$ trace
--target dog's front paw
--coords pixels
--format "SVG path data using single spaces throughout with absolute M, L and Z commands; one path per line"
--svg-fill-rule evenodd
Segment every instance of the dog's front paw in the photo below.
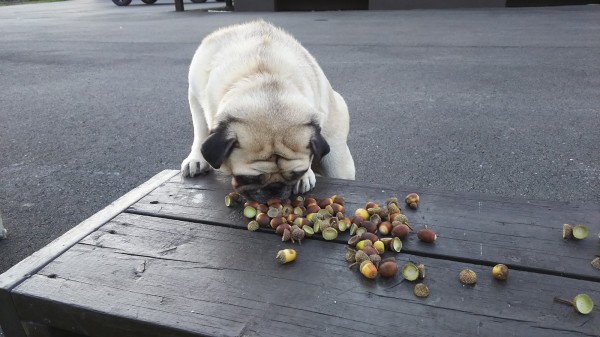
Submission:
M 302 194 L 307 192 L 314 188 L 316 184 L 316 178 L 314 172 L 310 168 L 299 180 L 296 184 L 294 188 L 294 194 Z
M 193 177 L 199 175 L 204 175 L 211 171 L 211 166 L 206 162 L 202 156 L 196 156 L 191 154 L 182 162 L 181 169 L 181 175 L 184 177 Z

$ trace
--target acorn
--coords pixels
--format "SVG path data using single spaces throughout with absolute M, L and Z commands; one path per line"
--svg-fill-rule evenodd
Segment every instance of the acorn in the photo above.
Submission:
M 391 230 L 392 230 L 392 226 L 391 222 L 387 221 L 384 221 L 380 223 L 378 227 L 378 232 L 382 234 L 382 235 L 386 235 L 390 234 Z
M 372 254 L 370 255 L 369 256 L 369 260 L 377 267 L 375 268 L 379 268 L 380 262 L 381 262 L 381 258 L 379 254 Z
M 260 203 L 256 202 L 258 201 L 251 200 L 247 200 L 244 204 L 243 206 L 246 207 L 251 206 L 249 207 L 255 208 L 255 209 L 259 207 Z
M 364 209 L 368 210 L 370 208 L 376 208 L 380 206 L 376 203 L 372 201 L 368 201 L 365 205 Z
M 299 195 L 294 198 L 294 200 L 292 200 L 290 204 L 294 207 L 300 206 L 302 205 L 303 207 L 305 199 L 303 196 Z
M 331 227 L 327 227 L 329 228 L 323 229 L 321 234 L 324 239 L 329 241 L 333 240 L 338 236 L 338 232 L 335 228 Z
M 401 251 L 403 245 L 401 240 L 397 237 L 394 237 L 391 242 L 390 246 L 390 250 L 391 250 L 398 253 L 399 252 Z
M 363 251 L 368 255 L 378 254 L 378 251 L 372 246 L 367 246 L 362 249 L 362 251 Z
M 298 214 L 290 213 L 292 214 L 288 214 L 287 217 L 285 217 L 288 222 L 289 223 L 293 223 L 296 219 L 300 217 Z
M 258 204 L 256 208 L 258 213 L 267 213 L 269 208 L 268 207 L 267 205 L 263 204 Z
M 383 242 L 381 241 L 377 241 L 373 243 L 373 248 L 375 248 L 378 253 L 379 254 L 383 254 L 385 251 L 385 246 Z
M 374 223 L 370 221 L 363 221 L 361 226 L 367 230 L 367 232 L 374 233 L 376 233 L 377 229 L 377 225 Z
M 412 204 L 418 204 L 419 202 L 420 197 L 419 196 L 417 193 L 409 193 L 405 198 L 405 203 L 410 206 Z M 412 209 L 412 206 L 411 207 Z
M 288 263 L 294 261 L 296 258 L 297 254 L 295 250 L 293 249 L 284 249 L 279 251 L 276 255 L 276 259 L 282 264 Z
M 302 228 L 305 226 L 311 226 L 313 223 L 309 220 L 306 218 L 299 217 L 294 220 L 294 224 Z
M 437 238 L 437 236 L 434 231 L 425 226 L 426 227 L 422 229 L 417 232 L 417 237 L 422 241 L 426 243 L 433 243 Z
M 417 284 L 416 284 L 413 290 L 414 294 L 418 297 L 423 298 L 428 297 L 429 293 L 429 290 L 427 286 L 423 283 L 419 283 Z
M 256 218 L 255 217 L 257 213 L 257 209 L 251 206 L 246 206 L 243 211 L 243 215 L 247 218 L 250 219 Z
M 253 220 L 248 223 L 247 228 L 250 231 L 254 231 L 258 230 L 260 226 L 259 225 L 257 221 Z
M 591 265 L 595 268 L 600 270 L 600 256 L 597 256 L 591 261 Z
M 333 210 L 334 214 L 341 213 L 344 211 L 344 206 L 341 205 L 336 203 L 333 203 L 330 205 Z
M 572 226 L 568 224 L 563 224 L 563 226 L 562 235 L 563 239 L 571 239 L 572 237 Z
M 507 279 L 509 271 L 508 267 L 506 265 L 502 264 L 498 264 L 493 267 L 492 271 L 492 275 L 494 279 L 502 281 Z
M 225 196 L 225 205 L 228 207 L 232 207 L 236 205 L 241 198 L 241 196 L 239 193 L 235 192 L 231 192 Z
M 338 195 L 335 195 L 331 197 L 331 198 L 333 202 L 339 204 L 343 206 L 345 205 L 345 201 L 343 197 Z
M 399 224 L 399 225 L 392 228 L 391 233 L 392 236 L 400 238 L 402 240 L 403 240 L 408 236 L 410 232 L 410 228 L 407 225 L 403 224 Z
M 395 276 L 398 270 L 398 266 L 396 262 L 392 260 L 392 261 L 385 259 L 386 260 L 382 260 L 379 266 L 379 272 L 381 276 L 387 278 Z
M 572 301 L 571 301 L 557 297 L 554 298 L 555 301 L 558 302 L 571 305 L 578 313 L 583 314 L 589 314 L 593 310 L 594 304 L 592 299 L 586 294 L 577 294 Z
M 370 279 L 375 279 L 378 273 L 376 266 L 369 260 L 368 261 L 364 261 L 360 264 L 360 268 L 359 268 L 362 275 Z
M 364 249 L 365 246 L 372 246 L 372 241 L 367 239 L 363 239 L 356 244 L 356 248 L 360 250 Z M 361 237 L 362 239 L 362 236 Z
M 333 202 L 334 201 L 330 198 L 323 198 L 325 199 L 321 199 L 318 203 L 318 206 L 322 208 L 326 208 L 325 207 L 332 204 Z
M 317 205 L 317 202 L 315 198 L 306 196 L 304 203 L 305 207 L 307 207 L 314 204 L 315 205 Z
M 283 223 L 276 227 L 275 232 L 279 235 L 283 235 L 284 230 L 287 229 L 291 232 L 291 226 L 287 223 Z
M 361 237 L 364 240 L 369 240 L 373 243 L 379 240 L 379 237 L 375 234 L 368 232 L 365 233 L 361 235 Z
M 477 282 L 477 278 L 476 274 L 473 270 L 467 269 L 463 269 L 459 274 L 459 280 L 464 284 L 468 285 L 472 285 L 476 283 Z
M 270 223 L 271 228 L 275 229 L 280 225 L 284 223 L 287 223 L 286 219 L 280 216 L 280 217 L 271 218 Z
M 312 205 L 310 205 L 305 208 L 306 209 L 306 213 L 318 213 L 321 209 L 318 205 L 314 204 Z
M 293 243 L 297 240 L 300 245 L 302 243 L 300 242 L 304 239 L 305 235 L 305 231 L 296 226 L 294 226 L 292 227 L 291 236 L 291 240 Z
M 370 216 L 367 210 L 363 208 L 360 208 L 356 210 L 354 214 L 357 216 L 361 217 L 361 219 L 368 219 Z
M 417 267 L 419 275 L 419 279 L 424 279 L 425 277 L 425 266 L 422 264 L 418 264 Z
M 419 276 L 419 272 L 417 266 L 412 263 L 408 263 L 403 266 L 402 270 L 402 274 L 405 279 L 409 281 L 413 281 L 417 279 Z
M 588 235 L 588 228 L 583 225 L 578 225 L 574 226 L 572 229 L 572 235 L 574 239 L 580 240 L 586 238 Z
M 270 217 L 265 213 L 258 213 L 255 218 L 255 219 L 260 226 L 261 227 L 269 227 L 270 225 Z
M 351 268 L 355 265 L 358 264 L 360 265 L 363 261 L 370 261 L 369 256 L 364 252 L 359 250 L 355 252 L 355 262 L 348 266 Z

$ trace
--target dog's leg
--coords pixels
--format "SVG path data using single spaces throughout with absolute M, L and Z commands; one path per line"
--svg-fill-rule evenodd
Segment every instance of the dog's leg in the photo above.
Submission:
M 321 168 L 324 176 L 341 179 L 351 180 L 355 180 L 355 167 L 353 159 L 348 146 L 344 143 L 340 144 L 330 144 L 330 153 L 321 159 Z
M 188 91 L 188 98 L 193 121 L 194 135 L 194 139 L 189 156 L 182 162 L 181 169 L 181 173 L 183 177 L 192 177 L 205 174 L 209 172 L 211 168 L 210 166 L 203 157 L 201 153 L 201 146 L 208 136 L 208 129 L 206 120 L 201 106 L 197 98 L 193 95 L 191 91 Z
M 293 193 L 296 194 L 302 194 L 307 192 L 311 190 L 316 184 L 316 179 L 315 174 L 311 168 L 309 168 L 306 172 L 299 180 L 294 187 L 294 189 Z

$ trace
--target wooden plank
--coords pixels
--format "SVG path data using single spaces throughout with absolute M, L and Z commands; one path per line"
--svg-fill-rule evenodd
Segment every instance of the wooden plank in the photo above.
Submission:
M 343 256 L 346 248 L 340 243 L 311 240 L 299 246 L 281 242 L 275 234 L 128 214 L 121 214 L 14 289 L 14 298 L 20 317 L 30 321 L 43 321 L 50 325 L 84 334 L 102 329 L 96 336 L 155 336 L 154 331 L 172 335 L 169 331 L 187 331 L 189 336 L 369 336 L 373 335 L 456 336 L 497 335 L 500 330 L 503 336 L 597 336 L 600 332 L 600 316 L 595 312 L 586 316 L 577 314 L 569 307 L 552 301 L 554 296 L 571 297 L 578 293 L 586 293 L 599 302 L 600 290 L 597 282 L 566 279 L 562 277 L 512 270 L 508 282 L 500 283 L 491 278 L 489 267 L 403 254 L 396 255 L 399 262 L 413 261 L 427 265 L 427 283 L 432 293 L 427 299 L 418 299 L 412 293 L 412 284 L 399 278 L 368 280 L 346 266 Z M 276 251 L 284 247 L 294 247 L 298 252 L 297 261 L 287 265 L 279 265 L 274 258 Z M 473 287 L 462 286 L 457 279 L 458 272 L 467 266 L 479 274 L 478 283 Z
M 498 197 L 474 193 L 441 192 L 425 189 L 415 190 L 421 195 L 421 207 L 415 211 L 409 209 L 403 210 L 417 230 L 426 224 L 436 230 L 439 239 L 433 245 L 421 243 L 413 234 L 405 242 L 404 249 L 411 254 L 440 257 L 456 260 L 488 265 L 504 263 L 512 268 L 536 271 L 575 278 L 600 281 L 600 272 L 589 265 L 594 256 L 600 254 L 600 247 L 593 238 L 580 241 L 566 241 L 561 238 L 562 223 L 585 223 L 594 237 L 600 230 L 600 205 L 567 203 Z M 241 208 L 226 208 L 223 203 L 224 195 L 232 190 L 228 177 L 216 174 L 207 177 L 183 180 L 177 176 L 129 208 L 127 212 L 193 221 L 199 221 L 226 226 L 246 227 L 247 221 L 241 214 Z M 363 207 L 365 202 L 370 200 L 383 203 L 391 196 L 402 197 L 413 190 L 404 187 L 380 186 L 323 178 L 319 177 L 316 189 L 311 192 L 320 197 L 340 194 L 346 198 L 346 214 L 352 214 L 356 208 Z M 341 235 L 338 242 L 347 241 L 347 236 Z
M 4 309 L 0 311 L 0 324 L 8 336 L 26 336 L 17 318 L 15 312 L 12 311 L 13 304 L 9 293 L 11 289 L 23 281 L 68 249 L 102 225 L 117 215 L 151 191 L 179 172 L 172 170 L 164 170 L 153 177 L 146 182 L 121 197 L 99 212 L 93 215 L 49 244 L 17 264 L 0 276 L 0 306 Z

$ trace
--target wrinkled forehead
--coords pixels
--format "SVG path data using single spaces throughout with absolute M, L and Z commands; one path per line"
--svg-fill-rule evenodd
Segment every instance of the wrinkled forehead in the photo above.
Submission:
M 240 148 L 247 152 L 254 154 L 257 159 L 266 159 L 271 156 L 274 155 L 290 160 L 304 158 L 311 154 L 310 145 L 310 141 L 315 131 L 314 127 L 310 124 L 303 124 L 291 126 L 279 125 L 259 125 L 247 123 L 249 124 L 239 124 L 235 126 L 237 140 Z

